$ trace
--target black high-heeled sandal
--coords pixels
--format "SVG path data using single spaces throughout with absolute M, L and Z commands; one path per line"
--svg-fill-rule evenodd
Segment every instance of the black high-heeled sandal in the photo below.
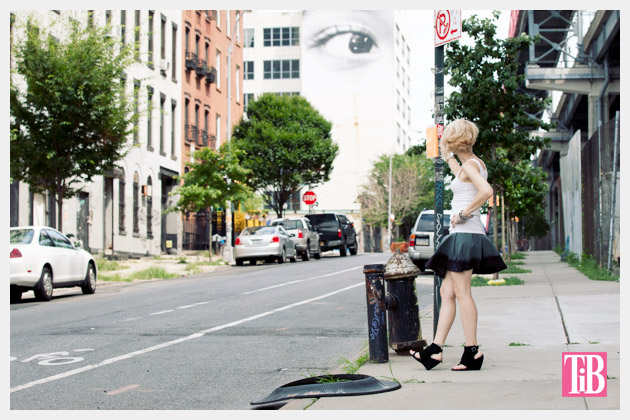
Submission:
M 431 345 L 423 349 L 424 350 L 414 352 L 412 355 L 413 358 L 424 366 L 426 370 L 429 370 L 436 366 L 443 361 L 437 360 L 431 357 L 434 354 L 441 354 L 443 348 L 433 342 Z M 415 357 L 419 353 L 420 358 Z
M 475 358 L 475 356 L 479 350 L 479 346 L 465 346 L 463 354 L 459 364 L 465 366 L 465 369 L 456 369 L 452 368 L 451 371 L 461 371 L 480 370 L 483 363 L 484 355 L 482 354 L 479 358 Z

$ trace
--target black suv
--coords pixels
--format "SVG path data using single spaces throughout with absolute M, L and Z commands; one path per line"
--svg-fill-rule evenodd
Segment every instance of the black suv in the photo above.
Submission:
M 358 251 L 358 242 L 356 233 L 354 228 L 354 224 L 343 214 L 331 213 L 321 213 L 319 214 L 309 214 L 305 215 L 320 235 L 320 245 L 321 251 L 325 251 L 333 249 L 339 249 L 341 256 L 346 256 L 348 251 L 352 255 L 356 255 Z

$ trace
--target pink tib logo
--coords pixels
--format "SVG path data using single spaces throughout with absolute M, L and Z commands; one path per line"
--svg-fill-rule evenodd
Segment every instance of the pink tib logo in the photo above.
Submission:
M 562 352 L 562 397 L 607 397 L 607 352 L 586 352 L 582 353 L 574 352 Z

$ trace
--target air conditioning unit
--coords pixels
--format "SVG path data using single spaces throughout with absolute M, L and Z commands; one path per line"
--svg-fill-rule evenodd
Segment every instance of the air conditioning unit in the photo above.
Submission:
M 152 194 L 152 185 L 142 185 L 142 195 L 145 196 L 151 196 Z
M 161 70 L 165 71 L 165 72 L 169 70 L 170 66 L 170 61 L 166 60 L 160 60 L 159 66 Z

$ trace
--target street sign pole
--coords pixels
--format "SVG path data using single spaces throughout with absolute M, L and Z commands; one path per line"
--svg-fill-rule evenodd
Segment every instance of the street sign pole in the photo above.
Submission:
M 443 209 L 444 187 L 444 162 L 441 156 L 439 148 L 439 139 L 441 135 L 438 129 L 438 155 L 434 160 L 434 218 L 434 250 L 436 250 L 442 239 L 443 227 Z M 435 90 L 434 119 L 436 125 L 444 125 L 444 45 L 440 45 L 435 48 Z M 434 297 L 433 314 L 434 326 L 433 337 L 436 333 L 441 305 L 440 289 L 442 280 L 437 274 L 434 274 Z

